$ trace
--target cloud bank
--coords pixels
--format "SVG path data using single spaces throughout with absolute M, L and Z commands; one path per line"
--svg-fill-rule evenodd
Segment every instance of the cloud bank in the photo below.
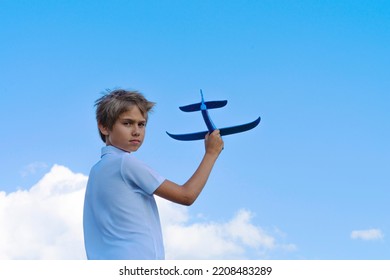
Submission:
M 21 190 L 8 194 L 0 192 L 0 259 L 81 259 L 85 258 L 82 235 L 82 207 L 87 177 L 81 174 L 75 174 L 66 167 L 54 165 L 48 173 L 35 185 L 28 190 Z
M 278 234 L 276 232 L 269 233 L 253 223 L 254 214 L 250 211 L 245 209 L 238 210 L 233 217 L 225 222 L 215 222 L 211 221 L 193 222 L 186 207 L 174 204 L 165 200 L 159 199 L 157 200 L 161 214 L 167 259 L 233 259 L 268 258 L 270 252 L 283 250 L 288 252 L 296 250 L 295 244 L 280 244 L 276 238 Z
M 0 259 L 85 259 L 82 228 L 82 214 L 84 194 L 87 181 L 87 176 L 73 172 L 66 167 L 55 164 L 48 173 L 36 184 L 28 190 L 20 190 L 7 194 L 0 191 Z M 161 199 L 157 199 L 162 223 L 167 259 L 234 259 L 267 258 L 269 253 L 275 251 L 281 251 L 288 252 L 296 249 L 295 244 L 283 244 L 278 241 L 278 235 L 277 231 L 269 233 L 253 223 L 254 212 L 244 209 L 239 209 L 230 219 L 219 223 L 211 221 L 194 222 L 189 213 L 189 208 L 171 203 Z

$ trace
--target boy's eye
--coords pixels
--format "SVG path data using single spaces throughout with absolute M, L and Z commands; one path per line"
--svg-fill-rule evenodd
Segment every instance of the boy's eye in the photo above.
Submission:
M 130 126 L 135 124 L 134 122 L 126 121 L 125 121 L 121 123 L 125 126 Z M 146 126 L 146 123 L 145 122 L 141 122 L 137 124 L 138 126 L 142 128 Z

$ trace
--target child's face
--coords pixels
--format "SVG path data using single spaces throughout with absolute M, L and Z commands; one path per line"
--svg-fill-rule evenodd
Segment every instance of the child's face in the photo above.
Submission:
M 114 124 L 112 130 L 102 129 L 101 130 L 104 135 L 106 135 L 106 144 L 114 146 L 128 152 L 133 152 L 138 150 L 142 144 L 144 139 L 145 135 L 146 120 L 137 106 L 132 106 L 129 110 L 121 114 L 117 120 Z

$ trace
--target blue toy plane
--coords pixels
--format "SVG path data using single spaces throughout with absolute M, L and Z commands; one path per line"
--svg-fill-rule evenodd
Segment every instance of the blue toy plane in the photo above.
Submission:
M 199 103 L 179 107 L 182 111 L 186 112 L 190 112 L 201 111 L 203 118 L 208 129 L 208 131 L 204 131 L 200 132 L 185 134 L 173 134 L 166 132 L 168 135 L 174 139 L 184 141 L 199 140 L 204 139 L 207 133 L 211 133 L 217 128 L 212 121 L 208 113 L 208 109 L 214 109 L 223 107 L 227 104 L 227 100 L 219 101 L 204 101 L 202 90 L 200 90 L 201 96 L 201 102 Z M 255 121 L 248 123 L 240 125 L 229 127 L 219 129 L 221 136 L 233 134 L 243 132 L 255 128 L 260 122 L 261 118 L 259 116 Z

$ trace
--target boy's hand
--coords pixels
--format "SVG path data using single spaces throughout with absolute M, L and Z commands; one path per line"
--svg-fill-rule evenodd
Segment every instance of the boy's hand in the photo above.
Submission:
M 218 130 L 214 130 L 211 134 L 209 132 L 205 137 L 205 144 L 206 154 L 209 154 L 218 157 L 220 153 L 223 149 L 224 145 L 224 143 L 220 135 L 220 131 L 217 129 Z

